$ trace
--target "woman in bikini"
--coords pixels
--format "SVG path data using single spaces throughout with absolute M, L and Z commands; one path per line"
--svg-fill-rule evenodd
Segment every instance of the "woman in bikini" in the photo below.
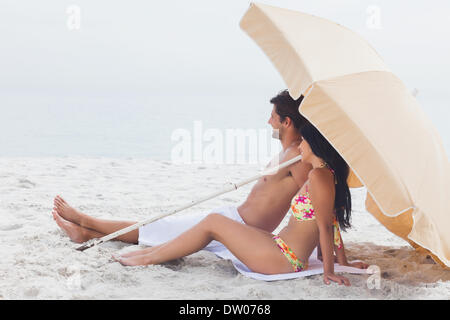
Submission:
M 159 264 L 195 253 L 214 240 L 221 242 L 241 261 L 254 272 L 266 274 L 276 274 L 302 271 L 308 269 L 308 259 L 316 247 L 320 247 L 324 269 L 324 283 L 328 284 L 332 281 L 342 284 L 351 285 L 346 277 L 334 274 L 334 263 L 336 258 L 338 264 L 363 268 L 368 266 L 363 263 L 348 264 L 346 257 L 340 231 L 350 227 L 351 197 L 347 181 L 349 167 L 342 158 L 314 126 L 309 124 L 300 129 L 303 140 L 299 147 L 303 161 L 310 163 L 313 167 L 306 182 L 292 200 L 289 212 L 291 216 L 287 225 L 276 235 L 245 224 L 239 223 L 221 215 L 212 213 L 196 225 L 176 238 L 163 244 L 113 257 L 122 264 L 129 266 Z

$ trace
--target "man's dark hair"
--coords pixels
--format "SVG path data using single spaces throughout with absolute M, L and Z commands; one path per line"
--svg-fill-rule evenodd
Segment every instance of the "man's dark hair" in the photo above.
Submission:
M 295 128 L 299 129 L 309 122 L 299 113 L 299 107 L 303 99 L 303 94 L 296 100 L 292 98 L 287 90 L 283 90 L 270 100 L 270 103 L 274 104 L 276 113 L 280 116 L 280 120 L 284 121 L 286 117 L 289 117 L 293 123 Z

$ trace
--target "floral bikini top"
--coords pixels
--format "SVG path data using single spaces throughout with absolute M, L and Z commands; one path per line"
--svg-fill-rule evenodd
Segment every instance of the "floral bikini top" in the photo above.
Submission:
M 298 221 L 307 221 L 316 219 L 315 214 L 314 208 L 311 201 L 310 195 L 308 191 L 308 185 L 305 186 L 306 189 L 305 194 L 301 194 L 300 192 L 292 198 L 291 205 L 289 211 Z M 339 226 L 338 222 L 335 215 L 333 223 L 334 235 L 334 243 L 340 250 L 342 247 L 341 238 Z M 334 171 L 330 168 L 329 168 L 332 172 L 334 175 Z

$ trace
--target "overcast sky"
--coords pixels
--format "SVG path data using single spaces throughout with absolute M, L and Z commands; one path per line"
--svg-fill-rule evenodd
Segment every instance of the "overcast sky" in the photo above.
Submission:
M 0 110 L 5 111 L 14 97 L 29 97 L 29 103 L 22 99 L 25 108 L 33 108 L 32 99 L 38 95 L 61 96 L 72 94 L 81 97 L 99 93 L 117 95 L 214 95 L 251 96 L 265 94 L 265 99 L 285 86 L 279 74 L 259 48 L 239 27 L 239 22 L 249 5 L 250 1 L 240 0 L 142 1 L 80 0 L 76 1 L 54 0 L 27 1 L 15 0 L 2 0 L 0 6 Z M 450 118 L 448 79 L 450 75 L 450 1 L 444 0 L 423 1 L 403 0 L 316 0 L 312 1 L 292 0 L 265 0 L 260 2 L 313 14 L 338 22 L 363 36 L 380 54 L 391 69 L 411 90 L 418 88 L 418 97 L 445 137 L 446 143 L 450 146 L 450 134 L 444 131 L 443 121 Z M 79 30 L 67 25 L 73 14 L 70 6 L 80 9 Z M 375 8 L 379 10 L 379 29 L 367 24 Z
M 1 39 L 0 84 L 3 89 L 41 89 L 56 90 L 60 88 L 83 89 L 156 90 L 197 90 L 207 87 L 213 90 L 225 87 L 235 90 L 262 86 L 271 88 L 282 84 L 280 77 L 259 49 L 239 28 L 238 23 L 248 7 L 249 1 L 241 0 L 139 1 L 78 1 L 46 0 L 36 1 L 2 0 L 0 14 L 1 24 L 0 35 Z M 324 0 L 306 1 L 268 0 L 260 2 L 302 11 L 330 19 L 348 27 L 366 38 L 384 58 L 387 63 L 408 85 L 447 93 L 446 84 L 438 83 L 450 75 L 450 64 L 447 59 L 450 55 L 450 5 L 448 0 L 434 0 L 432 6 L 426 1 L 405 1 Z M 80 30 L 70 30 L 67 26 L 69 15 L 66 11 L 73 4 L 80 8 Z M 380 8 L 380 29 L 371 29 L 366 26 L 369 18 L 368 7 L 374 5 Z

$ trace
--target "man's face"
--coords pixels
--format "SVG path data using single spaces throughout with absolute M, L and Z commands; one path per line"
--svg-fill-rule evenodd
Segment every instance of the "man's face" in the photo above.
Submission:
M 282 123 L 280 119 L 280 117 L 276 112 L 275 106 L 273 106 L 273 107 L 270 118 L 269 118 L 268 122 L 272 127 L 273 128 L 272 137 L 276 139 L 281 139 L 282 132 L 283 128 Z

